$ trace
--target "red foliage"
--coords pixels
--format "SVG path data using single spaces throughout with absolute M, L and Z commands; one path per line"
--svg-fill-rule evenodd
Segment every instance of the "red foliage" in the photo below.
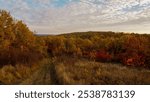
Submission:
M 119 58 L 120 62 L 121 62 L 126 65 L 131 66 L 145 66 L 145 61 L 144 56 L 136 53 L 121 53 L 123 54 L 119 54 Z
M 133 65 L 134 61 L 134 59 L 133 58 L 129 58 L 127 59 L 126 59 L 124 63 L 127 63 L 125 64 L 130 66 Z
M 98 51 L 96 54 L 96 59 L 99 61 L 107 62 L 112 60 L 112 56 L 108 53 L 105 51 Z

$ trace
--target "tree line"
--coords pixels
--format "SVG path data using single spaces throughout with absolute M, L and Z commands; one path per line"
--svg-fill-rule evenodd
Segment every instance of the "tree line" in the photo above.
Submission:
M 50 36 L 45 38 L 45 42 L 47 47 L 47 52 L 51 55 L 55 56 L 66 55 L 72 56 L 80 58 L 86 58 L 97 61 L 108 62 L 114 62 L 121 63 L 125 65 L 139 67 L 145 67 L 149 68 L 150 66 L 150 35 L 146 34 L 141 35 L 139 34 L 131 33 L 127 33 L 101 32 L 83 32 L 79 33 L 73 33 L 56 36 Z

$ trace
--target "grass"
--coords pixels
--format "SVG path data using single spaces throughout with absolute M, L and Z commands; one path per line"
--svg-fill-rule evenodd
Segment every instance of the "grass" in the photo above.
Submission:
M 58 78 L 62 85 L 63 84 L 76 84 L 95 85 L 111 85 L 109 84 L 118 85 L 131 85 L 135 84 L 137 85 L 146 84 L 150 84 L 150 71 L 145 69 L 141 70 L 134 68 L 127 67 L 120 64 L 105 63 L 97 62 L 86 60 L 80 60 L 70 59 L 69 61 L 64 59 L 63 60 L 56 64 L 56 70 Z
M 27 78 L 31 75 L 33 75 L 31 74 L 35 71 L 33 70 L 36 70 L 35 67 L 30 68 L 30 67 L 25 66 L 21 65 L 11 66 L 13 65 L 5 65 L 7 66 L 3 66 L 0 70 L 0 80 L 2 83 L 0 84 L 5 84 L 9 85 L 10 83 L 10 85 L 14 84 L 18 84 Z
M 74 58 L 68 57 L 64 56 L 66 57 L 61 57 L 50 59 L 45 59 L 33 66 L 29 67 L 21 65 L 12 66 L 10 65 L 3 66 L 0 70 L 0 84 L 15 85 L 13 84 L 30 85 L 54 85 L 58 84 L 65 85 L 116 85 L 142 85 L 142 84 L 146 85 L 146 84 L 150 85 L 150 70 L 145 69 L 141 68 L 134 68 L 121 65 L 122 64 L 104 63 L 92 61 L 85 59 Z

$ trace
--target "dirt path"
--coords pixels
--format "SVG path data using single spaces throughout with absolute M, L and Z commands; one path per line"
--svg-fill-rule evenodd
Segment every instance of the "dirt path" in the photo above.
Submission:
M 25 85 L 23 84 L 28 85 L 59 85 L 60 84 L 57 78 L 55 67 L 53 63 L 49 63 L 51 64 L 44 65 L 44 67 L 39 69 L 34 73 L 33 74 L 31 77 L 21 83 L 21 84 Z

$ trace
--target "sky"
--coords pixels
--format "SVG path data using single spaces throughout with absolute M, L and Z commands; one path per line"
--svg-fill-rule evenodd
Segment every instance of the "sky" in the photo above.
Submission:
M 0 0 L 0 9 L 3 9 L 9 11 L 14 18 L 21 20 L 27 24 L 29 28 L 33 31 L 35 31 L 39 34 L 56 34 L 72 32 L 93 31 L 106 31 L 125 32 L 146 33 L 150 33 L 150 0 Z

